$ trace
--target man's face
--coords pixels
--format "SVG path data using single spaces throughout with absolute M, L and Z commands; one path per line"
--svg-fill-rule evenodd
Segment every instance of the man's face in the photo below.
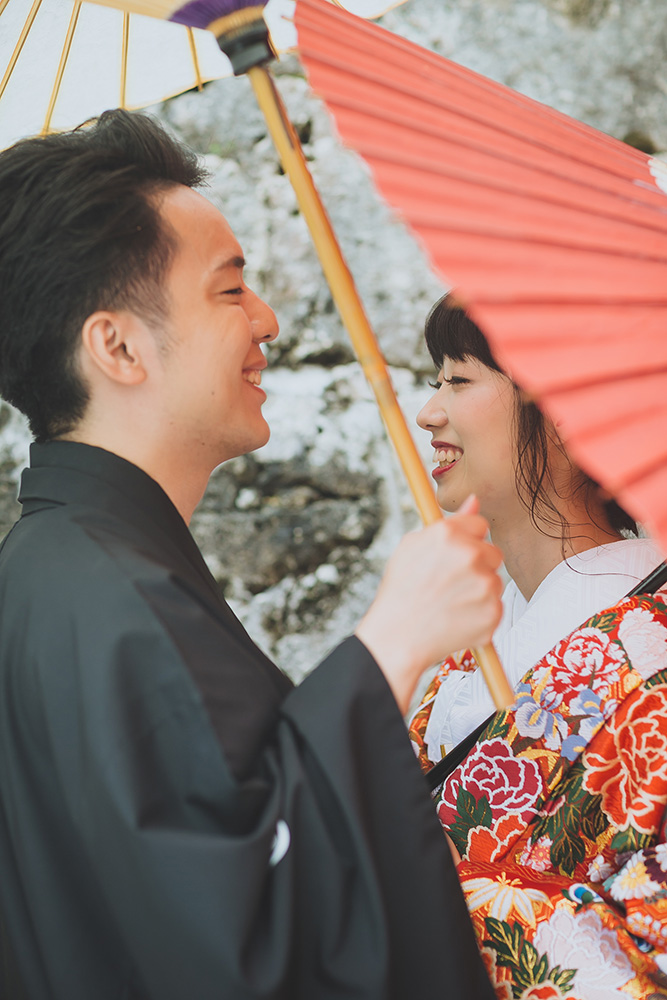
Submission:
M 269 440 L 269 428 L 260 410 L 266 395 L 259 385 L 266 362 L 259 344 L 275 339 L 279 328 L 273 311 L 243 283 L 243 252 L 224 217 L 201 195 L 181 185 L 168 191 L 160 205 L 161 216 L 177 235 L 178 244 L 165 283 L 169 311 L 165 351 L 162 364 L 162 396 L 170 437 L 176 447 L 190 449 L 211 469 L 223 461 L 258 448 Z

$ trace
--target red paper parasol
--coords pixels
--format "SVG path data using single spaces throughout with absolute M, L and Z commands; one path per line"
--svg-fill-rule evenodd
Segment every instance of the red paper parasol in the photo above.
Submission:
M 667 165 L 550 108 L 318 0 L 298 0 L 296 19 L 300 53 L 314 90 L 326 100 L 343 141 L 363 154 L 385 199 L 398 210 L 426 248 L 435 269 L 450 283 L 489 336 L 498 359 L 550 414 L 575 460 L 648 527 L 667 551 Z

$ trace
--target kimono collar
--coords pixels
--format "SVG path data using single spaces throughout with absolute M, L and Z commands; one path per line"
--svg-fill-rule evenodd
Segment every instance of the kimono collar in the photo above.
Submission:
M 23 508 L 22 517 L 54 504 L 79 504 L 115 515 L 140 526 L 152 535 L 159 534 L 178 548 L 209 586 L 217 590 L 215 583 L 184 520 L 162 487 L 142 469 L 113 453 L 95 446 L 72 441 L 54 441 L 30 446 L 30 467 L 23 471 L 18 499 Z

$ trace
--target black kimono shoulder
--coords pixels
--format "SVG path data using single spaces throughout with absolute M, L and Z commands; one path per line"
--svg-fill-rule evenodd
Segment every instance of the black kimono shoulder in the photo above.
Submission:
M 35 445 L 21 488 L 23 516 L 0 550 L 0 903 L 18 968 L 29 1000 L 200 1000 L 380 998 L 488 998 L 493 995 L 477 952 L 457 878 L 393 698 L 371 655 L 355 637 L 345 641 L 296 689 L 258 649 L 220 596 L 186 526 L 160 487 L 140 470 L 112 454 L 77 443 Z

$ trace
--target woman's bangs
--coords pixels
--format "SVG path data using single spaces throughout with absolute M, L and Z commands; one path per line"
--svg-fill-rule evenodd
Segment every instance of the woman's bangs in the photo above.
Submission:
M 450 294 L 446 294 L 433 307 L 426 320 L 425 327 L 425 338 L 428 349 L 436 367 L 440 369 L 445 358 L 460 362 L 466 358 L 474 358 L 493 370 L 503 372 L 492 355 L 487 341 L 483 333 L 458 305 Z

